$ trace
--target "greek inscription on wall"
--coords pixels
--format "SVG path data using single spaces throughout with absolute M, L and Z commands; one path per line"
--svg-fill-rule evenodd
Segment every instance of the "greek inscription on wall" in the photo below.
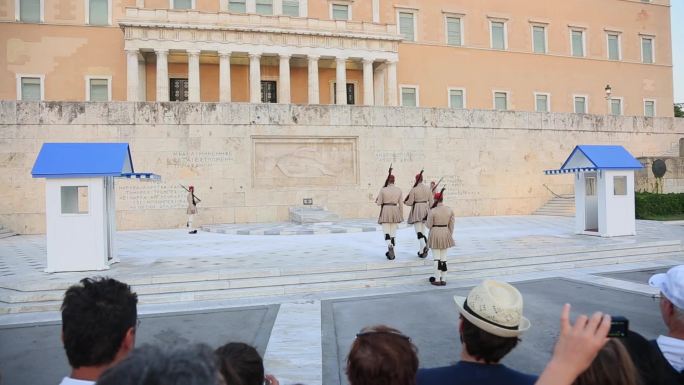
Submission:
M 121 181 L 116 186 L 117 210 L 134 210 L 157 209 L 168 209 L 185 208 L 187 205 L 187 193 L 179 184 L 171 184 L 160 182 Z
M 253 137 L 253 181 L 255 187 L 286 187 L 354 185 L 358 183 L 357 138 L 335 137 Z
M 167 166 L 178 168 L 195 168 L 225 163 L 231 163 L 235 160 L 232 152 L 227 151 L 219 152 L 206 151 L 200 152 L 194 152 L 180 151 L 178 152 L 173 152 L 167 159 Z
M 425 153 L 420 151 L 379 151 L 375 153 L 375 159 L 380 162 L 386 162 L 401 163 L 419 161 L 425 159 Z
M 477 191 L 472 191 L 472 187 L 471 189 L 466 188 L 466 184 L 462 178 L 458 176 L 454 175 L 445 175 L 443 179 L 436 191 L 437 192 L 442 188 L 446 188 L 444 195 L 457 198 L 465 198 L 476 197 L 479 195 Z M 435 179 L 439 181 L 439 178 Z

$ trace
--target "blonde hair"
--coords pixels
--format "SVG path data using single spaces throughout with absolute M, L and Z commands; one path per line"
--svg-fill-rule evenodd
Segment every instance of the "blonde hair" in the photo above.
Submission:
M 576 379 L 573 385 L 640 385 L 638 372 L 627 350 L 621 341 L 612 337 L 605 346 L 601 349 L 589 368 Z

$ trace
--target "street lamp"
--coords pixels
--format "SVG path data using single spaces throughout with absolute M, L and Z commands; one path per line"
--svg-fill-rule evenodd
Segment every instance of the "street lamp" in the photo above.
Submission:
M 610 85 L 608 83 L 605 88 L 605 95 L 606 93 L 605 99 L 608 100 L 609 100 L 612 92 L 612 89 Z

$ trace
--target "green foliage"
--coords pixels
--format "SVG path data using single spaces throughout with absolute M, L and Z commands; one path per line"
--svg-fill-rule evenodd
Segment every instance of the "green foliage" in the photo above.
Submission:
M 684 103 L 680 104 L 674 104 L 674 116 L 676 117 L 680 117 L 680 118 L 684 117 Z
M 652 219 L 656 217 L 674 216 L 684 214 L 684 193 L 676 193 L 660 194 L 645 192 L 637 192 L 635 195 L 635 203 L 636 219 Z

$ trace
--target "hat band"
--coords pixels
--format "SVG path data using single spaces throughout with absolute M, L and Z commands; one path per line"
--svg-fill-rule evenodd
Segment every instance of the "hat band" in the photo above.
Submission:
M 513 326 L 507 326 L 496 323 L 486 319 L 482 317 L 476 313 L 469 307 L 467 301 L 467 297 L 462 308 L 475 317 L 483 321 L 491 324 L 498 327 L 509 330 L 517 330 L 519 329 L 519 325 Z

